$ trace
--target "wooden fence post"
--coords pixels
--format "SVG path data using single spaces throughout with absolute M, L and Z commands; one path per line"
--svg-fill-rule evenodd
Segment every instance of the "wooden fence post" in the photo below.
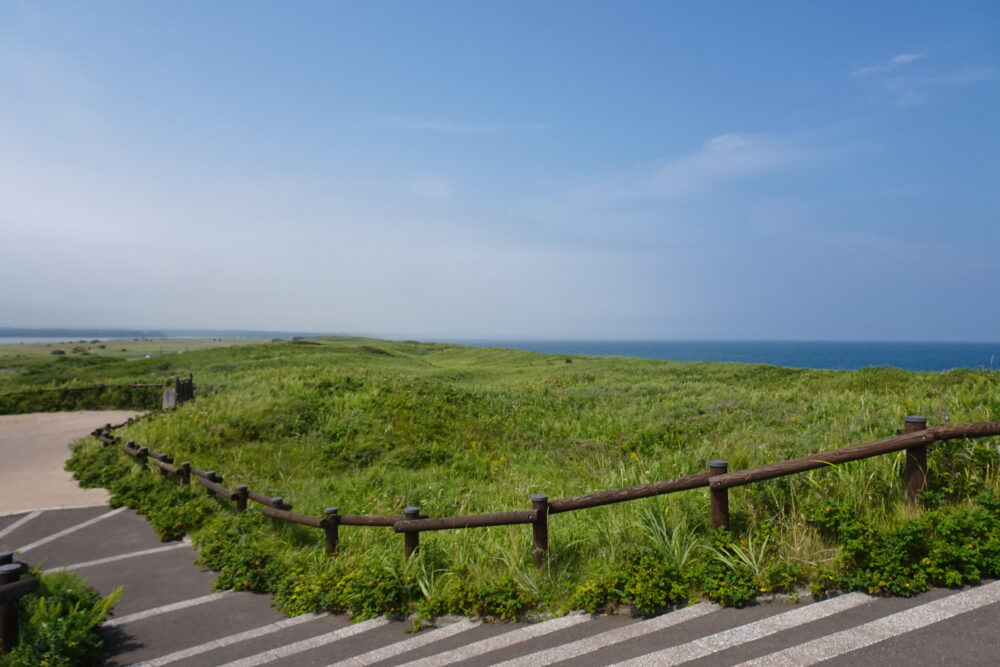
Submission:
M 238 514 L 243 512 L 246 510 L 248 501 L 248 485 L 243 484 L 235 487 L 235 491 L 237 495 L 236 500 L 236 511 Z
M 141 447 L 138 451 L 136 459 L 141 467 L 147 467 L 148 455 L 149 457 L 149 451 L 148 447 Z
M 326 522 L 324 528 L 326 540 L 326 554 L 331 557 L 339 552 L 339 523 L 340 519 L 337 507 L 327 507 L 324 511 L 325 520 Z
M 728 492 L 728 488 L 711 488 L 711 518 L 713 527 L 729 528 L 729 513 Z M 728 461 L 720 459 L 714 459 L 709 461 L 709 471 L 711 475 L 719 475 L 726 474 L 728 470 Z
M 271 497 L 271 505 L 276 509 L 285 510 L 287 511 L 291 509 L 291 505 L 285 503 L 283 497 Z M 277 518 L 272 518 L 272 528 L 274 532 L 278 532 L 282 525 L 282 520 Z
M 537 511 L 536 519 L 533 525 L 533 543 L 532 550 L 533 560 L 536 568 L 541 568 L 544 564 L 546 555 L 548 548 L 548 528 L 547 524 L 548 506 L 548 496 L 545 494 L 538 493 L 531 496 L 532 509 Z
M 208 481 L 218 483 L 216 479 L 217 475 L 215 471 L 206 471 L 206 477 Z M 213 492 L 206 487 L 205 489 L 208 496 L 211 497 L 213 496 Z
M 404 552 L 405 558 L 409 559 L 412 554 L 419 546 L 419 531 L 409 531 L 404 533 Z M 404 516 L 406 520 L 415 520 L 419 518 L 420 510 L 419 506 L 409 506 L 404 509 Z
M 19 629 L 18 624 L 18 602 L 17 599 L 0 603 L 0 655 L 4 655 L 12 650 L 17 642 Z M 22 563 L 11 563 L 0 565 L 0 586 L 18 581 L 24 568 Z
M 906 505 L 916 505 L 919 501 L 919 492 L 925 489 L 927 485 L 927 444 L 918 444 L 906 449 L 905 475 L 907 480 L 907 490 Z M 910 415 L 905 417 L 904 426 L 899 433 L 903 434 L 912 433 L 926 429 L 927 421 L 925 417 L 917 415 Z
M 191 467 L 191 463 L 187 461 L 183 461 L 180 465 L 178 472 L 181 478 L 182 483 L 186 485 L 190 485 Z

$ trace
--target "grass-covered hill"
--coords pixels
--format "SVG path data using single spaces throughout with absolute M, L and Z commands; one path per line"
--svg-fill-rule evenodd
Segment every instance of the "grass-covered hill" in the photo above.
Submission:
M 981 371 L 916 374 L 883 367 L 852 371 L 817 371 L 760 366 L 546 355 L 520 351 L 348 338 L 217 347 L 133 361 L 99 355 L 11 360 L 0 350 L 0 368 L 21 368 L 0 375 L 0 395 L 27 387 L 156 381 L 173 374 L 195 374 L 198 400 L 130 427 L 123 436 L 226 476 L 226 482 L 292 501 L 295 510 L 319 516 L 328 505 L 350 514 L 398 514 L 405 505 L 417 505 L 430 517 L 528 508 L 530 493 L 545 492 L 552 499 L 706 471 L 708 458 L 726 458 L 732 470 L 892 435 L 907 414 L 925 414 L 931 424 L 991 420 L 1000 415 L 1000 373 Z M 740 604 L 756 593 L 811 584 L 816 591 L 847 588 L 906 594 L 936 584 L 962 583 L 1000 574 L 1000 518 L 996 442 L 985 440 L 931 446 L 931 486 L 922 511 L 903 507 L 902 453 L 734 489 L 730 494 L 732 530 L 710 530 L 708 491 L 702 490 L 551 516 L 549 561 L 540 572 L 531 566 L 531 527 L 518 526 L 423 533 L 417 558 L 402 560 L 403 537 L 386 528 L 342 527 L 340 556 L 324 557 L 321 531 L 286 527 L 275 533 L 256 510 L 236 518 L 225 506 L 138 470 L 119 453 L 87 440 L 71 462 L 84 483 L 108 485 L 120 499 L 139 506 L 166 535 L 194 530 L 205 562 L 221 570 L 220 585 L 269 591 L 290 612 L 326 607 L 370 614 L 455 611 L 511 617 L 538 607 L 598 609 L 626 603 L 648 612 L 701 595 Z

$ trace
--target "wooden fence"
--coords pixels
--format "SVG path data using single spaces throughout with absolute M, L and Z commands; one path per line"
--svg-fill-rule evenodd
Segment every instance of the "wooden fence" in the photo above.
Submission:
M 157 467 L 164 476 L 173 476 L 189 486 L 193 476 L 207 493 L 233 501 L 237 512 L 245 511 L 250 500 L 262 505 L 262 512 L 277 522 L 289 522 L 324 530 L 326 539 L 326 553 L 331 556 L 339 551 L 339 526 L 391 527 L 404 536 L 404 552 L 407 558 L 418 548 L 420 532 L 504 525 L 532 524 L 534 565 L 542 567 L 548 546 L 548 517 L 554 514 L 704 487 L 710 488 L 711 518 L 714 527 L 729 527 L 729 488 L 823 467 L 904 450 L 906 454 L 907 503 L 918 503 L 918 492 L 926 487 L 927 447 L 932 442 L 1000 435 L 1000 421 L 927 427 L 924 416 L 908 416 L 897 435 L 879 440 L 729 473 L 727 460 L 717 459 L 709 460 L 707 472 L 677 478 L 550 501 L 545 493 L 532 494 L 530 508 L 496 513 L 431 518 L 420 514 L 420 507 L 406 507 L 401 515 L 362 515 L 340 514 L 337 507 L 327 507 L 322 517 L 295 513 L 283 497 L 272 497 L 249 490 L 246 485 L 237 485 L 233 491 L 223 485 L 223 477 L 217 473 L 196 468 L 186 461 L 176 464 L 168 454 L 154 452 L 129 440 L 121 449 L 141 465 Z M 97 429 L 93 434 L 107 446 L 119 443 L 121 439 L 111 435 L 111 428 Z
M 36 590 L 39 586 L 39 581 L 36 577 L 20 578 L 28 568 L 24 563 L 13 561 L 14 552 L 4 551 L 0 553 L 0 656 L 10 652 L 17 643 L 19 630 L 18 615 L 18 602 L 20 598 Z

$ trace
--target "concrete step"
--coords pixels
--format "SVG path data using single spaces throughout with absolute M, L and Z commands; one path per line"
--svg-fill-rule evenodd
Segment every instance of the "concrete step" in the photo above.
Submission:
M 198 604 L 147 615 L 140 613 L 133 616 L 134 620 L 126 616 L 122 620 L 105 626 L 105 636 L 110 653 L 119 664 L 130 664 L 168 655 L 182 649 L 205 644 L 211 641 L 285 620 L 284 616 L 271 609 L 269 596 L 246 593 L 226 592 L 194 599 Z
M 18 515 L 4 527 L 0 529 L 0 549 L 18 549 L 62 531 L 109 513 L 113 510 L 107 506 L 96 506 L 61 510 L 47 510 L 23 513 Z M 13 517 L 3 517 L 8 520 Z M 28 560 L 27 553 L 24 560 Z
M 899 636 L 954 622 L 959 615 L 976 612 L 1000 619 L 1000 583 L 958 591 L 937 590 L 915 598 L 874 598 L 861 594 L 850 594 L 820 602 L 800 604 L 764 604 L 739 611 L 701 604 L 648 620 L 614 617 L 586 618 L 583 622 L 549 621 L 567 623 L 567 627 L 540 634 L 546 624 L 497 626 L 466 621 L 401 637 L 401 624 L 380 619 L 285 643 L 282 635 L 276 633 L 268 649 L 224 664 L 228 667 L 268 664 L 282 667 L 388 665 L 600 665 L 619 664 L 631 667 L 674 664 L 731 665 L 811 664 L 818 660 L 841 656 L 862 654 L 887 641 L 919 643 Z M 984 657 L 996 656 L 985 648 L 977 655 L 981 665 Z M 892 658 L 887 664 L 909 664 Z M 987 648 L 991 638 L 983 635 Z
M 25 559 L 33 564 L 37 564 L 47 570 L 160 548 L 176 543 L 162 542 L 144 517 L 123 508 L 97 516 L 98 522 L 88 525 L 84 521 L 61 531 L 62 535 L 50 541 L 39 544 L 27 551 L 19 547 Z M 71 533 L 63 532 L 72 529 Z

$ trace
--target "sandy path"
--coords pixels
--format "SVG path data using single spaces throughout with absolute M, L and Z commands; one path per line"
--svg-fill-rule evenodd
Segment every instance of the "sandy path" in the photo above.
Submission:
M 108 423 L 120 423 L 140 413 L 132 411 L 82 411 L 69 413 L 40 413 L 0 416 L 0 515 L 34 509 L 103 504 L 108 500 L 108 493 L 103 489 L 82 489 L 62 467 L 69 454 L 68 445 L 95 429 Z

